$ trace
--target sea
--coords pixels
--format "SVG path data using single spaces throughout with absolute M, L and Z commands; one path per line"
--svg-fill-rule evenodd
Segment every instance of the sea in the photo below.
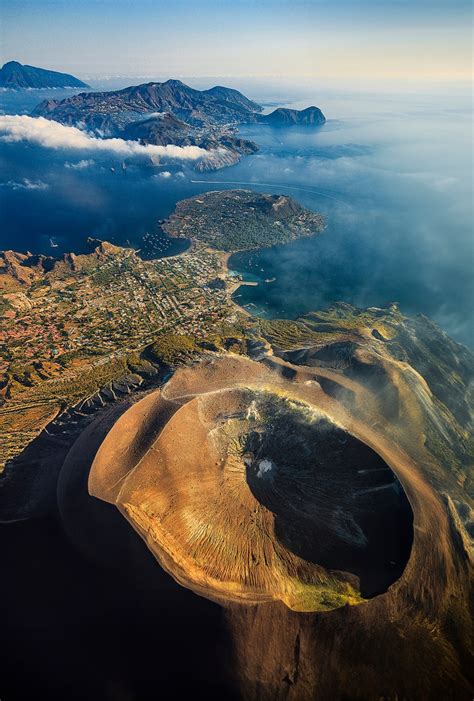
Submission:
M 249 96 L 263 103 L 267 112 L 277 105 L 300 108 L 313 104 L 321 107 L 328 121 L 320 128 L 301 127 L 279 128 L 257 125 L 241 127 L 240 134 L 258 143 L 261 150 L 232 167 L 205 173 L 195 171 L 190 162 L 143 159 L 94 149 L 49 148 L 30 141 L 0 142 L 0 248 L 52 255 L 88 251 L 88 236 L 135 248 L 146 258 L 178 254 L 187 248 L 187 241 L 168 238 L 160 229 L 160 221 L 171 213 L 178 200 L 207 191 L 239 187 L 289 195 L 328 219 L 324 233 L 283 246 L 231 256 L 230 269 L 258 285 L 239 287 L 234 299 L 254 314 L 270 318 L 296 318 L 311 310 L 324 309 L 341 300 L 363 307 L 398 303 L 403 313 L 428 315 L 456 340 L 473 347 L 473 316 L 472 157 L 470 147 L 472 117 L 469 92 L 462 87 L 424 86 L 423 90 L 317 88 L 305 84 L 299 95 L 297 84 L 287 91 L 267 91 L 249 83 Z M 0 114 L 29 114 L 42 99 L 74 94 L 71 90 L 0 91 Z

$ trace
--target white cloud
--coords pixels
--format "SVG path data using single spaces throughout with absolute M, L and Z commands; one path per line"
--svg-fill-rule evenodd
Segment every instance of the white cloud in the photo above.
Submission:
M 137 156 L 146 156 L 182 160 L 196 160 L 208 156 L 210 152 L 197 146 L 188 146 L 182 147 L 174 145 L 143 145 L 136 141 L 128 141 L 118 138 L 102 139 L 94 137 L 76 127 L 66 126 L 54 121 L 41 117 L 35 118 L 22 115 L 2 115 L 0 119 L 0 140 L 7 142 L 15 142 L 26 141 L 38 144 L 46 148 L 79 150 L 86 151 L 108 151 L 124 157 Z
M 167 171 L 162 171 L 164 172 L 159 173 L 159 177 L 164 178 L 170 178 L 172 176 L 171 172 Z
M 83 159 L 77 162 L 65 162 L 64 166 L 68 169 L 81 170 L 86 169 L 90 167 L 96 163 L 93 159 Z
M 49 185 L 41 180 L 37 181 L 33 181 L 25 177 L 22 181 L 9 181 L 4 183 L 0 183 L 0 187 L 7 187 L 14 190 L 45 190 L 49 188 Z

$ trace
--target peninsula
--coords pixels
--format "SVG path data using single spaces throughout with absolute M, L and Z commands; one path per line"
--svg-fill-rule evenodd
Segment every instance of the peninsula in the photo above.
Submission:
M 298 238 L 319 233 L 324 229 L 325 220 L 322 215 L 313 213 L 288 196 L 262 194 L 249 190 L 225 190 L 205 193 L 179 202 L 173 214 L 161 226 L 167 234 L 174 237 L 188 237 L 201 242 L 216 250 L 231 252 L 269 247 L 274 245 L 288 243 Z

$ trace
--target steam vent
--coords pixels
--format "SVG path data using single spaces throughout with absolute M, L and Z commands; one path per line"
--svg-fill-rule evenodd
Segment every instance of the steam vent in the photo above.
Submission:
M 410 555 L 413 535 L 413 514 L 402 485 L 386 460 L 391 452 L 373 436 L 342 413 L 317 382 L 287 363 L 276 359 L 263 364 L 231 355 L 178 370 L 161 391 L 153 392 L 127 410 L 110 430 L 95 457 L 89 477 L 89 493 L 115 505 L 146 542 L 159 563 L 182 585 L 220 604 L 280 601 L 294 611 L 323 611 L 360 603 L 385 591 L 402 575 Z

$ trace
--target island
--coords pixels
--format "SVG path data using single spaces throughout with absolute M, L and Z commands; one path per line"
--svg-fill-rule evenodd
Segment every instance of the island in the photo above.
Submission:
M 0 87 L 18 90 L 23 89 L 79 88 L 85 88 L 89 87 L 86 83 L 71 75 L 28 65 L 23 65 L 16 61 L 9 61 L 3 65 L 0 71 Z
M 279 109 L 268 115 L 263 115 L 261 106 L 235 89 L 219 86 L 204 90 L 197 90 L 176 79 L 171 79 L 164 82 L 152 82 L 115 91 L 81 93 L 62 100 L 48 99 L 41 102 L 32 112 L 32 116 L 39 116 L 92 131 L 102 138 L 115 137 L 138 141 L 143 144 L 174 145 L 197 145 L 210 151 L 210 157 L 199 162 L 195 167 L 199 170 L 212 170 L 232 165 L 238 162 L 242 156 L 254 153 L 258 150 L 257 144 L 239 135 L 238 128 L 243 125 L 254 124 L 286 125 L 299 124 L 318 126 L 326 122 L 320 108 L 310 107 L 303 111 Z
M 295 125 L 318 126 L 324 124 L 326 120 L 321 110 L 318 107 L 312 106 L 302 110 L 298 110 L 285 108 L 278 108 L 269 114 L 256 116 L 256 121 L 273 126 L 284 126 Z

